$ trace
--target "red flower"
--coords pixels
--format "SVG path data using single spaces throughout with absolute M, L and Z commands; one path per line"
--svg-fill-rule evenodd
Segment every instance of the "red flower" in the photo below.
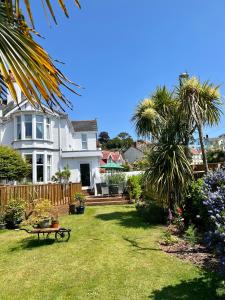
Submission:
M 183 212 L 182 208 L 178 207 L 177 210 L 178 214 L 180 214 L 180 216 Z

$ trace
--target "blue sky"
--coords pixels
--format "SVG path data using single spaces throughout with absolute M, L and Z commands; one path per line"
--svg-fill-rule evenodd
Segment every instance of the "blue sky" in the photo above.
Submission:
M 210 80 L 217 84 L 221 84 L 221 94 L 225 95 L 225 0 L 99 0 L 80 0 L 83 9 L 78 11 L 74 5 L 74 0 L 67 0 L 70 11 L 70 19 L 66 18 L 57 7 L 56 14 L 59 25 L 55 26 L 52 21 L 50 27 L 43 14 L 41 6 L 33 4 L 35 9 L 36 29 L 47 39 L 39 41 L 54 58 L 66 63 L 59 68 L 71 79 L 86 88 L 80 91 L 83 97 L 79 97 L 69 92 L 65 92 L 73 103 L 74 111 L 67 111 L 72 119 L 98 119 L 99 131 L 108 131 L 111 137 L 122 131 L 127 131 L 135 137 L 134 128 L 130 121 L 133 112 L 138 101 L 149 95 L 159 85 L 167 85 L 170 89 L 176 84 L 179 73 L 187 71 L 192 75 L 197 75 L 203 80 Z M 204 131 L 211 136 L 216 136 L 225 132 L 225 117 L 222 117 L 220 126 Z

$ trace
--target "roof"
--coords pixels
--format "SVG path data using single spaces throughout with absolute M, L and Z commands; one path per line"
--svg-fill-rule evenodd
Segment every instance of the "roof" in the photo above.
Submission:
M 118 161 L 122 159 L 121 153 L 118 151 L 114 151 L 116 152 L 104 150 L 102 152 L 103 157 L 101 158 L 104 160 L 109 159 L 110 157 L 111 155 L 111 157 L 114 162 Z
M 10 102 L 6 105 L 3 107 L 3 116 L 4 116 L 9 112 L 15 107 L 16 107 L 16 103 L 13 101 Z
M 74 131 L 77 132 L 94 131 L 96 132 L 98 130 L 97 127 L 97 121 L 95 120 L 87 120 L 83 121 L 71 121 Z
M 194 155 L 198 154 L 202 154 L 202 151 L 201 150 L 192 148 L 191 151 L 192 154 Z

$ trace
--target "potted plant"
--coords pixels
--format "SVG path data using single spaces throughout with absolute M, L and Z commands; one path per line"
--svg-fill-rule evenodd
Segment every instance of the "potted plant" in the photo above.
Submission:
M 51 226 L 51 220 L 52 216 L 51 212 L 52 210 L 52 206 L 50 200 L 41 198 L 36 200 L 35 201 L 34 207 L 28 218 L 24 223 L 23 221 L 23 225 L 30 225 L 36 228 L 47 228 Z
M 71 196 L 71 202 L 69 204 L 69 214 L 76 214 L 76 202 L 75 198 L 72 198 Z
M 77 203 L 78 200 L 79 204 L 77 207 L 76 205 L 76 213 L 79 214 L 83 214 L 85 209 L 85 195 L 81 193 L 75 193 L 74 198 L 74 199 Z
M 10 199 L 7 206 L 6 205 L 5 217 L 4 217 L 7 229 L 14 229 L 18 228 L 20 223 L 21 223 L 24 218 L 26 206 L 26 202 L 22 199 L 18 198 L 16 199 Z
M 6 228 L 5 217 L 5 213 L 1 212 L 0 213 L 0 230 L 2 230 Z
M 59 226 L 59 222 L 58 217 L 52 217 L 51 226 L 51 228 L 58 228 Z

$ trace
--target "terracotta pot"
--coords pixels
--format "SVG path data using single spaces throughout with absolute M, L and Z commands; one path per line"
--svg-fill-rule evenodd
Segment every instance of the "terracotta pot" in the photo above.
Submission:
M 59 221 L 52 221 L 51 228 L 58 228 L 59 226 Z

